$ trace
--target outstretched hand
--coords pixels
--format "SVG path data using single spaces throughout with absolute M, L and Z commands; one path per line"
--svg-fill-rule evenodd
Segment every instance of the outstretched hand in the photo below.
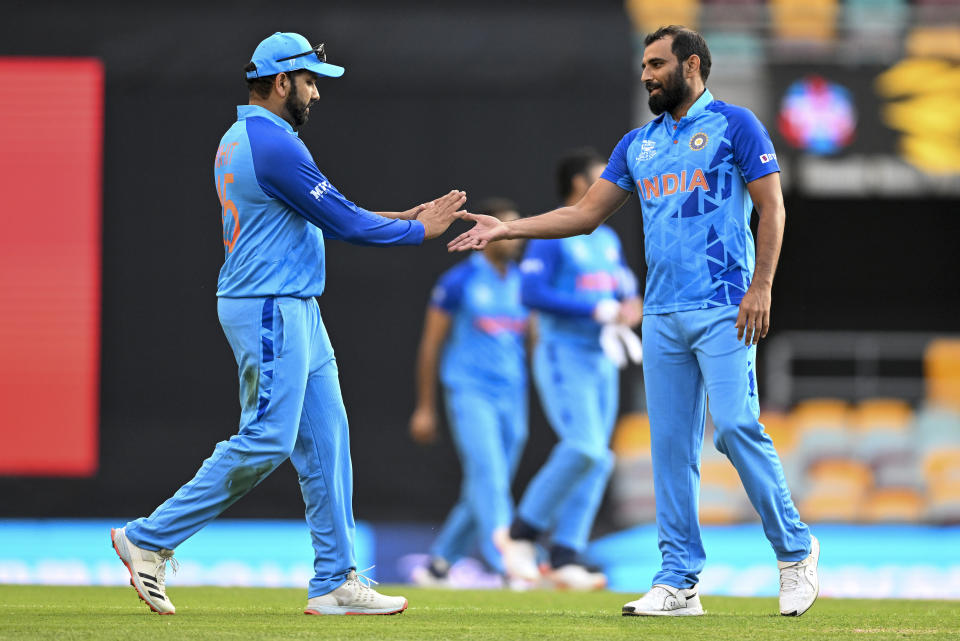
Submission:
M 425 231 L 425 239 L 432 239 L 442 234 L 456 218 L 459 210 L 466 200 L 466 193 L 459 190 L 453 190 L 447 194 L 437 199 L 420 206 L 415 218 L 423 224 Z
M 474 221 L 477 225 L 448 243 L 447 247 L 449 252 L 472 250 L 481 250 L 490 242 L 509 237 L 507 224 L 493 216 L 485 215 L 480 215 L 463 211 L 457 213 L 457 217 L 467 221 Z

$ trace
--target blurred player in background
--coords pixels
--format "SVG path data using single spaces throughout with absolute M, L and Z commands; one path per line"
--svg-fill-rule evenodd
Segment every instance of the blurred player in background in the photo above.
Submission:
M 324 237 L 369 245 L 415 245 L 444 233 L 466 195 L 456 190 L 430 203 L 402 212 L 372 213 L 350 202 L 322 175 L 298 133 L 318 99 L 318 78 L 341 76 L 344 68 L 327 63 L 323 45 L 313 48 L 302 35 L 278 32 L 260 42 L 244 71 L 249 89 L 249 105 L 238 106 L 238 120 L 223 136 L 215 160 L 214 174 L 222 211 L 225 260 L 218 281 L 218 315 L 239 367 L 241 413 L 239 433 L 218 445 L 193 478 L 151 514 L 111 531 L 113 546 L 131 574 L 131 583 L 151 609 L 163 615 L 176 612 L 165 591 L 165 571 L 174 549 L 243 496 L 289 457 L 298 473 L 315 554 L 315 575 L 309 586 L 306 614 L 392 614 L 407 608 L 406 598 L 383 596 L 361 581 L 356 571 L 348 424 L 339 386 L 337 365 L 315 297 L 322 295 L 325 281 Z
M 486 564 L 502 575 L 504 571 L 501 555 L 492 542 L 494 530 L 508 526 L 513 514 L 511 483 L 527 437 L 528 412 L 525 340 L 528 335 L 528 314 L 520 300 L 520 274 L 516 263 L 523 241 L 505 240 L 491 243 L 442 275 L 435 287 L 426 313 L 416 369 L 417 405 L 409 423 L 412 437 L 423 444 L 435 441 L 438 422 L 436 395 L 438 369 L 440 374 L 451 431 L 461 462 L 463 477 L 461 494 L 431 548 L 429 566 L 415 569 L 413 580 L 420 585 L 447 585 L 450 566 L 478 544 Z M 520 218 L 515 203 L 499 198 L 482 202 L 476 210 L 506 222 Z
M 589 234 L 563 239 L 530 241 L 521 268 L 523 273 L 522 302 L 537 314 L 539 336 L 533 360 L 535 382 L 544 411 L 559 440 L 546 463 L 528 485 L 510 529 L 497 532 L 497 545 L 502 549 L 508 573 L 513 579 L 537 584 L 539 576 L 534 542 L 543 534 L 550 531 L 548 582 L 562 589 L 592 590 L 606 586 L 605 575 L 588 569 L 581 558 L 612 470 L 613 456 L 608 447 L 617 414 L 619 385 L 618 368 L 600 345 L 604 326 L 620 325 L 628 342 L 640 343 L 628 328 L 640 323 L 642 311 L 635 278 L 624 263 L 619 239 L 613 230 L 603 224 Z M 566 207 L 580 201 L 605 168 L 605 160 L 593 150 L 585 149 L 570 153 L 559 162 L 557 172 L 559 194 Z
M 647 595 L 622 607 L 625 615 L 689 616 L 703 614 L 697 587 L 705 559 L 698 520 L 699 470 L 707 402 L 716 428 L 713 440 L 737 470 L 777 557 L 780 574 L 780 614 L 798 616 L 811 607 L 819 592 L 817 565 L 820 545 L 796 512 L 777 452 L 759 419 L 755 366 L 756 345 L 769 330 L 772 283 L 780 251 L 785 215 L 776 154 L 766 129 L 749 110 L 715 100 L 705 86 L 712 60 L 701 34 L 675 25 L 651 33 L 645 40 L 642 77 L 655 119 L 622 137 L 601 177 L 579 202 L 542 215 L 508 223 L 464 213 L 478 224 L 447 245 L 452 250 L 481 249 L 486 242 L 507 238 L 561 238 L 592 231 L 621 206 L 636 188 L 643 208 L 647 277 L 643 323 L 644 375 L 650 424 L 657 518 L 662 564 Z M 749 220 L 755 203 L 759 216 L 756 250 Z

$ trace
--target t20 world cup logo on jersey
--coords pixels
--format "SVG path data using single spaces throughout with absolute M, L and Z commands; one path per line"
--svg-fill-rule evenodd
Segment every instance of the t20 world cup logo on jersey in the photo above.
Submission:
M 656 151 L 655 147 L 656 145 L 655 141 L 646 139 L 641 142 L 639 155 L 637 157 L 637 161 L 643 161 L 651 159 L 656 155 Z

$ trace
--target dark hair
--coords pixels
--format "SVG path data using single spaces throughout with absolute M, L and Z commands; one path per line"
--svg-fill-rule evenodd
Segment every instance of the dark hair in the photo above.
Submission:
M 586 175 L 591 168 L 598 164 L 606 164 L 606 160 L 594 148 L 584 147 L 567 152 L 560 160 L 557 165 L 556 172 L 558 194 L 562 200 L 566 200 L 573 191 L 573 179 L 578 175 Z
M 247 78 L 246 73 L 256 70 L 256 64 L 251 61 L 244 66 L 243 70 L 245 79 L 250 93 L 254 93 L 261 98 L 265 98 L 269 97 L 273 85 L 277 74 L 255 78 Z M 308 70 L 304 69 L 299 69 L 287 73 L 291 81 L 295 81 L 299 74 L 306 73 L 312 73 Z
M 501 197 L 491 197 L 481 201 L 476 207 L 475 212 L 479 214 L 498 217 L 507 212 L 515 212 L 519 213 L 518 208 L 515 202 L 509 199 Z
M 700 59 L 700 76 L 705 83 L 710 73 L 712 61 L 707 43 L 700 33 L 681 25 L 670 25 L 661 28 L 646 36 L 644 43 L 645 47 L 658 40 L 668 37 L 674 37 L 670 49 L 677 58 L 681 64 L 692 55 L 697 55 Z

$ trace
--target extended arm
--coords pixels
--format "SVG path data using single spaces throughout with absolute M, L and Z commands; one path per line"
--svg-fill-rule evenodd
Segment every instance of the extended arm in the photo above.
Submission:
M 738 340 L 743 340 L 748 344 L 757 344 L 761 338 L 766 337 L 770 327 L 770 311 L 772 296 L 772 284 L 777 265 L 781 247 L 785 222 L 785 213 L 779 173 L 771 173 L 746 184 L 759 216 L 756 249 L 756 264 L 751 284 L 740 304 L 740 309 L 736 324 L 738 332 Z
M 410 420 L 410 432 L 413 439 L 420 443 L 429 443 L 435 441 L 437 428 L 437 410 L 436 395 L 439 354 L 449 332 L 452 317 L 442 309 L 432 306 L 426 312 L 422 336 L 419 347 L 415 374 L 417 401 L 414 412 Z
M 448 251 L 463 251 L 471 249 L 482 249 L 489 242 L 505 238 L 563 238 L 592 232 L 605 220 L 624 204 L 631 193 L 604 179 L 596 181 L 580 201 L 574 205 L 559 208 L 540 215 L 507 222 L 503 222 L 491 216 L 484 216 L 463 212 L 458 217 L 476 222 L 474 227 L 448 243 Z
M 327 237 L 365 245 L 390 245 L 419 244 L 425 239 L 441 234 L 454 218 L 454 213 L 465 200 L 465 194 L 455 191 L 436 201 L 434 206 L 425 208 L 416 214 L 423 220 L 399 220 L 381 216 L 357 206 L 342 195 L 319 170 L 302 141 L 283 132 L 278 133 L 274 125 L 255 118 L 248 121 L 247 128 L 253 162 L 259 186 L 266 194 L 283 202 L 311 223 L 323 230 Z

